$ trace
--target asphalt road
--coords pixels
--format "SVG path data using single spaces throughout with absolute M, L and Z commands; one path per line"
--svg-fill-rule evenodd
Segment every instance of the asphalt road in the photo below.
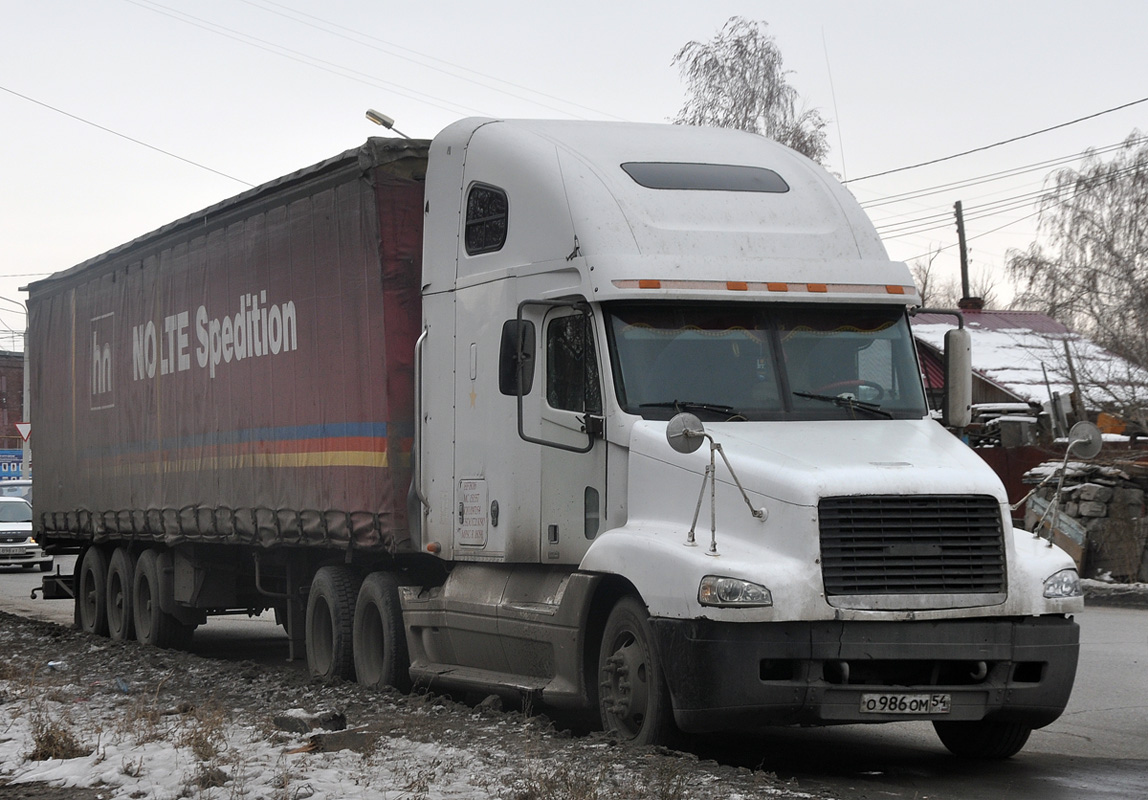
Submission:
M 781 729 L 762 736 L 730 738 L 698 749 L 701 756 L 753 768 L 761 768 L 798 781 L 803 788 L 824 790 L 845 800 L 884 798 L 964 800 L 1004 797 L 1014 800 L 1148 799 L 1148 609 L 1089 607 L 1081 617 L 1082 647 L 1077 681 L 1066 713 L 1052 725 L 1034 732 L 1025 749 L 1011 760 L 996 763 L 964 762 L 947 754 L 928 723 L 899 723 L 877 726 L 844 726 L 820 729 Z M 283 662 L 288 654 L 285 636 L 269 613 L 257 618 L 235 617 L 214 618 L 196 631 L 192 651 L 205 656 Z M 73 621 L 71 602 L 28 599 L 32 588 L 40 584 L 40 574 L 0 569 L 0 610 L 68 625 Z M 71 557 L 56 560 L 65 573 L 71 570 Z

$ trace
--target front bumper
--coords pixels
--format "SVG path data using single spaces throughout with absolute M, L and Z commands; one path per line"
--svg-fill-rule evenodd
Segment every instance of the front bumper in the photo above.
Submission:
M 1076 672 L 1079 648 L 1079 627 L 1071 618 L 1053 616 L 922 622 L 842 622 L 734 623 L 656 618 L 651 621 L 679 727 L 684 731 L 751 730 L 771 725 L 884 722 L 909 719 L 977 720 L 989 718 L 1041 727 L 1055 721 L 1067 704 Z M 860 711 L 862 693 L 894 693 L 951 694 L 951 710 L 945 714 L 871 714 Z
M 53 556 L 48 554 L 37 544 L 27 541 L 21 541 L 13 543 L 5 542 L 0 543 L 0 567 L 25 567 L 49 565 L 53 562 Z

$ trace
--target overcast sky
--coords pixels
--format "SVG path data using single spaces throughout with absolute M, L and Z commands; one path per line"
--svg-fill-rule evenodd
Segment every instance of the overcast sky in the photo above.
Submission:
M 709 40 L 733 14 L 769 22 L 798 92 L 831 121 L 829 166 L 864 203 L 1067 158 L 1120 142 L 1135 129 L 1148 129 L 1148 102 L 966 157 L 866 180 L 865 176 L 959 153 L 1148 98 L 1148 4 L 1134 0 L 910 2 L 847 0 L 581 0 L 567 4 L 537 0 L 403 0 L 0 0 L 0 299 L 0 329 L 23 330 L 19 286 L 70 266 L 247 188 L 334 155 L 383 131 L 363 118 L 368 106 L 390 115 L 406 135 L 428 138 L 456 118 L 474 115 L 667 121 L 681 108 L 684 86 L 670 59 L 689 40 Z M 1006 249 L 1027 247 L 1036 234 L 1027 194 L 1040 189 L 1051 165 L 1004 180 L 992 180 L 869 209 L 893 258 L 906 261 L 946 246 L 936 263 L 946 278 L 958 274 L 952 202 L 964 201 L 974 276 L 987 271 L 1002 283 Z M 938 229 L 898 236 L 891 224 L 934 216 Z M 21 343 L 0 337 L 0 348 L 19 349 Z

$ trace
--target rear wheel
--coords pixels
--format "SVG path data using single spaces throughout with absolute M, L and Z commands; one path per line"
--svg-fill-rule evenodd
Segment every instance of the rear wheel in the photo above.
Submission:
M 103 636 L 108 636 L 108 627 L 106 601 L 108 566 L 108 557 L 102 548 L 92 545 L 85 552 L 81 562 L 78 579 L 76 596 L 77 618 L 80 629 L 87 633 Z
M 672 705 L 653 640 L 647 608 L 633 596 L 620 599 L 609 615 L 604 629 L 598 663 L 598 690 L 600 715 L 603 728 L 638 744 L 667 744 L 675 732 L 672 714 Z
M 132 596 L 135 559 L 127 548 L 121 547 L 115 550 L 109 563 L 106 593 L 107 619 L 110 637 L 114 640 L 124 641 L 134 638 L 134 622 L 132 612 Z
M 310 674 L 328 681 L 339 679 L 354 680 L 355 668 L 352 643 L 355 606 L 359 585 L 353 572 L 344 566 L 324 566 L 317 571 L 312 581 L 308 598 L 305 619 L 307 661 Z
M 193 626 L 183 624 L 172 615 L 163 611 L 161 604 L 161 586 L 157 551 L 149 549 L 141 553 L 136 563 L 133 577 L 131 602 L 136 639 L 141 643 L 163 648 L 182 649 L 189 645 L 194 631 Z
M 398 593 L 398 584 L 394 575 L 386 572 L 374 572 L 365 579 L 359 591 L 355 607 L 353 631 L 353 651 L 356 678 L 360 684 L 377 687 L 392 686 L 405 691 L 410 688 L 409 659 Z
M 1033 727 L 1019 723 L 983 720 L 981 721 L 934 721 L 933 725 L 941 741 L 950 752 L 961 757 L 973 759 L 998 760 L 1011 757 L 1021 750 L 1029 738 Z

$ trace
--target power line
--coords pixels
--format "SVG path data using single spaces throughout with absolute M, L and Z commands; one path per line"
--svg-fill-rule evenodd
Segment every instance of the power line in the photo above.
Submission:
M 1042 201 L 1046 207 L 1050 203 L 1057 206 L 1068 198 L 1057 199 L 1059 188 L 1041 189 L 1011 196 L 966 208 L 965 221 L 975 221 L 988 218 L 1027 206 L 1036 201 Z M 899 238 L 948 227 L 951 223 L 951 210 L 946 210 L 911 219 L 898 221 L 875 226 L 882 238 L 887 239 Z M 1115 172 L 1110 177 L 1119 177 L 1136 172 L 1139 168 L 1136 164 Z
M 427 60 L 526 92 L 596 114 L 620 120 L 624 118 L 519 84 L 460 65 L 401 45 L 290 7 L 272 0 L 265 0 L 267 7 L 251 0 L 240 0 L 248 5 L 324 32 L 408 61 L 415 64 L 500 93 L 562 113 L 570 113 L 564 109 L 513 93 L 434 65 L 393 52 L 399 50 Z M 306 21 L 313 20 L 321 25 Z M 369 44 L 376 41 L 378 45 Z
M 452 107 L 435 101 L 442 99 L 387 81 L 380 80 L 362 72 L 311 56 L 305 53 L 264 40 L 147 0 L 125 0 L 139 7 L 206 31 L 314 68 L 376 88 L 383 88 L 410 99 L 453 113 L 468 112 L 487 113 L 479 109 L 456 104 Z
M 1088 153 L 1076 153 L 1026 165 L 949 183 L 932 186 L 877 198 L 859 203 L 863 208 L 870 209 L 940 193 L 946 191 L 970 187 L 1074 162 L 1091 155 L 1102 155 L 1129 145 L 1137 145 L 1148 142 L 1148 136 L 1132 139 L 1090 150 Z
M 0 89 L 12 95 L 80 122 L 154 151 L 244 185 L 253 188 L 253 184 L 213 168 L 163 149 L 117 131 L 28 96 L 0 85 Z
M 1134 106 L 1148 101 L 1146 97 L 1085 116 L 1029 133 L 1007 139 L 947 156 L 907 166 L 891 169 L 842 182 L 851 183 L 910 170 L 955 159 L 961 157 L 1036 136 Z

